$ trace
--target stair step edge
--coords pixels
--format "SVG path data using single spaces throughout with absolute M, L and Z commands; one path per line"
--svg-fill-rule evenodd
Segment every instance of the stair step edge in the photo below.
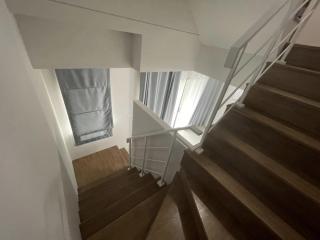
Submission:
M 83 198 L 80 196 L 81 194 L 83 196 L 89 192 L 94 191 L 94 190 L 99 188 L 103 186 L 102 185 L 106 184 L 110 181 L 112 181 L 119 177 L 123 176 L 124 175 L 130 175 L 135 173 L 138 171 L 135 169 L 131 169 L 127 170 L 129 169 L 125 167 L 105 177 L 98 179 L 95 181 L 85 186 L 78 189 L 79 195 L 79 198 Z
M 224 129 L 223 134 L 219 134 L 219 136 L 222 136 L 223 140 L 230 144 L 233 147 L 239 150 L 248 156 L 249 158 L 265 168 L 284 181 L 292 187 L 317 203 L 320 204 L 320 189 L 288 169 L 280 164 L 276 161 L 262 153 L 249 144 L 246 143 L 238 138 L 233 134 L 226 129 Z
M 189 155 L 206 171 L 213 177 L 230 193 L 247 208 L 258 218 L 268 226 L 275 233 L 282 239 L 305 239 L 293 229 L 285 222 L 268 208 L 252 194 L 240 184 L 221 168 L 216 164 L 203 155 L 197 155 L 194 153 L 188 152 Z
M 299 142 L 304 145 L 318 151 L 320 151 L 320 141 L 311 136 L 291 127 L 271 118 L 252 109 L 248 107 L 242 108 L 234 107 L 233 110 L 234 110 L 246 117 L 253 120 L 270 127 L 295 141 Z
M 100 199 L 95 202 L 91 202 L 81 207 L 80 208 L 79 212 L 80 216 L 81 219 L 86 221 L 87 220 L 94 216 L 93 213 L 98 211 L 99 210 L 95 207 L 99 206 L 101 207 L 100 210 L 103 209 L 107 208 L 111 206 L 118 201 L 122 199 L 122 197 L 120 197 L 120 198 L 114 201 L 107 205 L 106 204 L 103 199 Z M 125 195 L 125 197 L 129 196 L 131 194 L 135 193 L 137 190 L 141 189 L 145 186 L 149 184 L 150 184 L 151 181 L 155 181 L 154 180 L 150 174 L 149 174 L 141 178 L 137 178 L 139 179 L 135 180 L 133 184 L 134 184 L 136 188 L 134 190 L 130 191 L 127 190 L 128 195 Z M 87 213 L 91 211 L 92 212 L 91 215 Z M 129 186 L 127 186 L 123 188 L 125 189 Z M 105 197 L 104 195 L 103 198 Z M 90 216 L 92 217 L 87 217 Z
M 109 227 L 110 225 L 115 223 L 127 215 L 133 212 L 137 209 L 143 207 L 143 205 L 151 201 L 154 201 L 159 195 L 163 195 L 162 198 L 161 202 L 162 202 L 168 189 L 168 187 L 166 186 L 154 193 L 150 196 L 142 201 L 138 204 L 122 215 L 116 219 L 106 226 L 87 238 L 89 240 L 98 240 L 105 239 L 101 237 L 103 237 L 104 233 Z M 148 232 L 154 220 L 154 218 L 146 232 L 147 234 Z M 158 207 L 161 207 L 161 203 L 160 206 Z
M 292 70 L 290 71 L 302 72 L 306 74 L 319 75 L 320 77 L 320 72 L 318 71 L 306 68 L 292 65 L 288 64 L 287 64 L 276 63 L 272 66 L 276 68 L 281 68 L 285 69 L 289 71 Z M 271 67 L 270 71 L 272 69 Z M 268 73 L 267 71 L 266 75 Z
M 86 237 L 90 236 L 99 231 L 99 229 L 95 230 L 91 229 L 94 224 L 98 222 L 97 221 L 99 218 L 100 220 L 105 218 L 107 212 L 111 212 L 119 206 L 116 205 L 123 204 L 132 196 L 139 194 L 141 194 L 140 192 L 145 190 L 148 189 L 148 195 L 149 193 L 154 191 L 154 193 L 153 193 L 141 201 L 143 201 L 148 198 L 156 192 L 158 192 L 158 186 L 155 181 L 153 181 L 149 183 L 138 189 L 134 192 L 119 201 L 116 202 L 105 208 L 98 213 L 80 224 L 80 229 L 83 231 L 87 231 L 89 226 L 90 231 L 83 236 L 87 236 Z M 129 209 L 122 213 L 118 216 L 117 216 L 109 222 L 104 225 L 107 225 L 111 223 L 123 215 L 127 212 L 131 210 Z M 136 203 L 131 209 L 138 205 L 140 202 Z
M 286 97 L 291 99 L 292 100 L 300 102 L 304 104 L 309 105 L 320 110 L 320 102 L 315 101 L 305 97 L 292 93 L 286 91 L 273 87 L 267 85 L 262 83 L 259 83 L 254 86 L 257 88 L 261 88 L 270 92 Z

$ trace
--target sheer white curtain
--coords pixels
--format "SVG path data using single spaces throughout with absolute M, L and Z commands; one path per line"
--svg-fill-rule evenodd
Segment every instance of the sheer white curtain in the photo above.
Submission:
M 141 74 L 140 85 L 140 100 L 151 110 L 158 115 L 158 116 L 169 124 L 172 122 L 174 109 L 176 104 L 177 98 L 177 94 L 179 89 L 180 83 L 180 72 L 146 72 Z
M 223 85 L 223 82 L 218 80 L 213 79 L 209 79 L 206 84 L 205 88 L 194 112 L 189 123 L 191 125 L 195 125 L 201 127 L 205 127 L 208 123 L 210 116 L 213 111 L 214 108 L 221 89 Z
M 181 127 L 189 125 L 189 123 L 196 108 L 206 86 L 209 77 L 195 72 L 183 72 L 180 79 L 180 86 L 183 90 L 180 99 L 176 103 L 176 108 L 175 117 L 171 125 L 174 127 Z

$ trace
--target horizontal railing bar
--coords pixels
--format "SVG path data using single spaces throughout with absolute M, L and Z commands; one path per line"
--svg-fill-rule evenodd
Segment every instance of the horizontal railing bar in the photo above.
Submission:
M 226 99 L 225 98 L 221 104 L 220 103 L 219 109 L 228 101 L 241 86 L 252 76 L 259 67 L 262 67 L 260 66 L 264 63 L 262 61 L 261 64 L 257 65 L 249 75 L 247 75 L 247 77 L 239 84 L 241 85 L 238 85 Z
M 150 158 L 147 158 L 146 161 L 150 161 L 157 162 L 165 163 L 165 161 L 161 160 L 154 159 Z M 145 159 L 141 157 L 137 157 L 133 156 L 132 158 L 138 160 L 143 160 Z
M 133 136 L 128 139 L 134 139 L 138 138 L 147 137 L 158 135 L 160 135 L 171 132 L 184 130 L 189 129 L 194 126 L 187 126 L 185 127 L 175 128 L 171 128 L 163 130 L 153 132 L 145 134 Z
M 145 171 L 153 173 L 159 175 L 161 175 L 161 173 L 154 170 L 149 169 L 145 168 Z M 136 167 L 141 168 L 142 170 L 142 166 L 139 165 L 134 163 L 133 166 Z
M 146 147 L 146 149 L 153 149 L 162 150 L 166 150 L 170 148 L 168 147 Z M 134 146 L 133 145 L 133 149 L 145 149 L 145 147 L 141 146 L 136 147 Z
M 264 42 L 259 49 L 257 49 L 255 53 L 237 70 L 236 71 L 234 74 L 233 78 L 235 78 L 240 71 L 255 57 L 257 56 L 257 55 L 266 45 L 274 36 L 275 38 L 275 35 L 271 35 L 273 36 L 269 37 L 269 39 L 266 39 L 268 40 Z
M 287 38 L 296 31 L 299 26 L 311 16 L 313 11 L 310 11 L 307 15 L 302 18 L 298 24 L 287 34 L 286 35 L 277 45 L 277 46 L 272 49 L 269 54 L 270 55 L 280 46 L 284 43 Z M 261 64 L 259 64 L 254 70 L 254 71 L 250 73 L 232 93 L 222 102 L 219 108 L 221 108 L 235 93 L 248 79 L 257 69 L 257 68 L 261 66 Z M 233 77 L 233 80 L 237 74 L 243 69 L 244 65 L 248 64 L 248 62 L 252 60 L 254 56 L 253 56 L 237 71 L 235 73 Z M 264 47 L 267 42 L 271 40 L 274 35 L 272 35 L 272 37 L 267 40 L 259 50 L 258 52 Z M 259 74 L 259 79 L 262 75 L 264 74 L 260 75 Z M 266 69 L 270 69 L 270 65 L 269 67 Z M 265 70 L 264 73 L 266 72 Z
M 290 45 L 289 45 L 280 53 L 282 54 L 280 54 L 272 61 L 270 65 L 269 64 L 267 68 L 265 68 L 265 69 L 257 78 L 257 80 L 261 78 L 261 75 L 262 77 L 265 73 L 266 72 L 272 67 L 272 64 L 273 66 L 275 62 L 278 61 L 279 57 L 280 59 L 281 57 L 290 47 Z
M 239 86 L 235 89 L 234 90 L 221 104 L 219 108 L 219 109 L 228 101 L 241 86 L 251 77 L 258 68 L 259 67 L 262 65 L 260 64 L 244 79 L 245 80 L 241 82 Z
M 275 4 L 274 5 L 271 9 L 264 14 L 254 25 L 247 30 L 245 34 L 242 35 L 232 46 L 232 48 L 240 49 L 241 48 L 245 45 L 268 23 L 269 23 L 272 18 L 290 1 L 288 0 L 280 4 L 279 3 Z
M 286 40 L 299 28 L 301 24 L 305 21 L 312 15 L 313 11 L 312 9 L 307 15 L 302 18 L 298 24 L 296 24 L 294 28 L 288 33 L 287 33 L 285 37 L 281 39 L 281 41 L 270 51 L 270 55 L 271 54 L 281 46 L 285 41 Z
M 290 14 L 289 19 L 292 19 L 299 11 L 301 9 L 309 2 L 310 2 L 310 0 L 306 0 L 298 7 Z
M 241 67 L 237 69 L 234 75 L 235 78 L 239 72 L 255 57 L 257 56 L 257 55 L 266 45 L 274 36 L 275 38 L 275 34 L 274 34 L 270 36 L 253 54 Z M 309 0 L 305 0 L 290 16 L 289 18 L 290 18 L 294 17 L 299 10 L 308 2 L 309 2 Z M 292 34 L 300 25 L 299 25 L 300 23 L 305 21 L 306 19 L 304 16 L 303 20 L 302 18 L 298 24 L 297 24 L 295 29 L 288 34 L 287 34 L 286 38 Z M 277 47 L 278 47 L 284 42 L 280 42 Z M 311 14 L 310 12 L 306 17 L 308 18 Z M 282 29 L 286 26 L 283 26 L 279 29 Z M 272 53 L 271 51 L 270 55 Z

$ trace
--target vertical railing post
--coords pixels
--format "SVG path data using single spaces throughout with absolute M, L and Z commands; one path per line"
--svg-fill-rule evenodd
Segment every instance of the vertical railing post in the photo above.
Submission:
M 145 174 L 146 156 L 147 148 L 147 136 L 145 136 L 144 139 L 144 152 L 143 159 L 142 168 L 139 174 L 140 177 L 143 177 Z
M 173 133 L 172 140 L 170 144 L 168 155 L 167 161 L 166 161 L 164 170 L 162 174 L 161 178 L 157 183 L 161 188 L 164 184 L 165 186 L 165 180 L 167 173 L 170 160 L 172 156 L 173 151 L 173 147 L 176 141 L 177 131 L 176 129 Z
M 199 148 L 195 150 L 196 152 L 201 153 L 202 151 L 202 145 L 211 127 L 217 113 L 224 98 L 228 88 L 234 76 L 235 71 L 236 71 L 241 60 L 242 56 L 245 52 L 246 46 L 243 46 L 237 53 L 235 56 L 235 59 L 232 67 L 225 81 L 222 89 L 212 112 L 206 127 L 205 128 L 201 138 L 201 140 L 199 144 Z
M 129 145 L 129 164 L 128 169 L 129 171 L 132 167 L 132 138 L 128 138 L 127 141 L 127 142 Z

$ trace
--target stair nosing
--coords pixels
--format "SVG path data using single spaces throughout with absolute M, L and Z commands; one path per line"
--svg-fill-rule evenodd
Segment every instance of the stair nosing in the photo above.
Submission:
M 165 191 L 165 187 L 163 188 L 159 188 L 159 190 L 155 192 L 147 198 L 140 202 L 136 205 L 133 207 L 128 211 L 121 215 L 117 218 L 114 220 L 109 224 L 100 229 L 96 232 L 91 235 L 87 238 L 88 240 L 93 239 L 94 239 L 95 235 L 104 230 L 112 223 L 118 221 L 119 221 L 120 218 L 133 211 L 138 207 L 142 205 L 147 201 L 150 201 L 156 195 L 161 193 L 161 191 Z M 152 222 L 147 232 L 148 233 L 153 222 Z M 158 207 L 161 207 L 161 203 L 160 206 Z M 162 200 L 163 202 L 163 199 Z M 158 210 L 159 212 L 159 209 Z M 153 220 L 154 222 L 154 219 Z
M 235 107 L 232 109 L 234 110 L 246 117 L 253 120 L 265 125 L 266 125 L 279 132 L 289 138 L 300 143 L 317 151 L 320 151 L 320 141 L 315 138 L 300 131 L 280 122 L 269 117 L 252 109 L 248 107 L 243 108 Z
M 149 178 L 149 182 L 148 180 L 143 181 L 142 179 L 139 183 L 139 187 L 134 190 L 130 192 L 127 192 L 130 194 L 125 197 L 129 196 L 142 188 L 147 185 L 150 184 L 151 181 L 154 181 L 151 175 L 148 174 L 143 177 L 144 178 Z M 90 205 L 83 207 L 80 210 L 79 208 L 79 213 L 80 217 L 82 216 L 83 219 L 83 212 L 87 213 L 93 206 L 91 205 L 96 204 L 100 204 L 100 201 L 104 201 L 100 199 L 98 203 L 90 203 Z M 114 205 L 117 201 L 121 200 L 121 198 L 117 199 L 119 200 L 113 201 L 113 202 L 108 204 L 101 208 L 103 210 Z M 85 222 L 90 219 L 90 218 L 95 216 L 96 215 L 91 215 L 91 216 L 84 218 L 82 222 Z M 136 181 L 140 180 L 142 178 L 139 177 Z M 98 211 L 96 208 L 94 211 Z M 101 205 L 103 205 L 102 203 Z
M 304 73 L 314 75 L 320 75 L 320 71 L 315 70 L 306 68 L 293 65 L 287 64 L 276 63 L 275 65 L 274 63 L 274 67 L 278 68 L 289 69 L 293 71 L 303 72 Z
M 124 174 L 125 174 L 129 175 L 134 174 L 137 172 L 136 169 L 130 169 L 129 171 L 127 167 L 123 167 L 114 173 L 99 179 L 85 186 L 86 189 L 79 192 L 79 202 L 87 198 L 83 196 L 86 195 L 90 192 L 99 189 L 103 185 L 109 183 L 107 182 L 112 181 L 121 176 Z
M 214 162 L 208 159 L 208 157 L 201 155 L 197 155 L 193 153 L 190 153 L 191 157 L 206 171 L 213 177 L 231 194 L 247 208 L 258 218 L 263 222 L 276 234 L 283 239 L 304 239 L 301 235 L 292 228 L 277 215 L 273 212 L 244 187 L 234 179 Z
M 287 92 L 289 91 L 282 90 L 278 88 L 267 85 L 263 83 L 259 83 L 254 86 L 260 88 L 261 88 L 273 93 L 280 95 L 293 100 L 296 101 L 300 102 L 307 105 L 311 106 L 320 110 L 320 102 L 304 97 L 293 93 Z
M 145 184 L 138 188 L 122 199 L 119 200 L 122 200 L 127 199 L 131 196 L 135 194 L 145 188 L 151 185 L 156 185 L 156 181 L 152 180 L 150 182 L 146 182 Z M 111 209 L 118 204 L 119 201 L 117 201 L 113 203 L 102 209 L 101 210 L 100 215 L 102 211 L 108 211 L 106 210 Z M 97 215 L 97 214 L 92 216 L 91 217 L 86 219 L 85 221 L 81 222 L 81 225 L 86 223 L 92 220 L 92 218 L 96 217 Z M 144 176 L 144 177 L 148 177 L 146 176 L 148 175 Z
M 245 154 L 251 159 L 265 168 L 280 178 L 294 188 L 320 205 L 320 189 L 311 183 L 299 176 L 276 161 L 262 153 L 249 144 L 246 143 L 228 131 L 229 130 L 224 129 L 223 136 L 224 141 L 228 142 L 232 146 Z

